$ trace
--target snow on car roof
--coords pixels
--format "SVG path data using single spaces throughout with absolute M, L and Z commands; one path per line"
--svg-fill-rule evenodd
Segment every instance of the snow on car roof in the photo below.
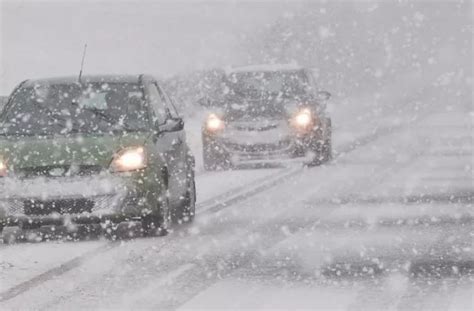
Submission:
M 261 64 L 259 65 L 253 65 L 237 67 L 233 67 L 225 70 L 227 75 L 232 73 L 245 72 L 258 72 L 281 71 L 291 71 L 300 70 L 304 68 L 296 64 Z
M 138 83 L 140 75 L 86 75 L 81 78 L 82 82 L 90 83 L 101 82 L 106 82 L 113 83 L 111 82 L 120 83 Z M 64 77 L 57 77 L 38 79 L 32 79 L 25 82 L 24 86 L 31 86 L 42 83 L 49 84 L 65 84 L 74 83 L 78 82 L 78 76 L 66 76 Z

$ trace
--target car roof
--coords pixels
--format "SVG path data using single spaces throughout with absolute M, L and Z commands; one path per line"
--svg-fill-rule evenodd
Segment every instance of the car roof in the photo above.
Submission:
M 301 66 L 293 64 L 262 64 L 258 65 L 255 65 L 235 67 L 227 69 L 225 71 L 227 75 L 234 73 L 249 72 L 270 72 L 293 71 L 301 70 L 305 69 Z
M 102 82 L 109 83 L 139 83 L 141 78 L 144 78 L 154 80 L 151 76 L 147 75 L 142 75 L 136 74 L 138 75 L 85 75 L 81 77 L 81 82 L 90 83 Z M 76 76 L 72 76 L 54 77 L 48 78 L 34 79 L 28 80 L 24 82 L 24 86 L 33 86 L 36 84 L 70 84 L 79 82 L 77 74 Z

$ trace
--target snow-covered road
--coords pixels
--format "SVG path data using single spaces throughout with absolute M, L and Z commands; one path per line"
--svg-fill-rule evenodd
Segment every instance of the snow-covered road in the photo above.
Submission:
M 430 310 L 435 309 L 473 309 L 474 252 L 472 246 L 474 234 L 473 179 L 473 113 L 463 97 L 453 98 L 451 94 L 435 87 L 421 89 L 415 83 L 406 95 L 412 100 L 427 104 L 429 113 L 421 111 L 416 118 L 403 118 L 405 111 L 392 113 L 390 101 L 404 101 L 403 93 L 396 96 L 389 90 L 376 97 L 385 104 L 376 103 L 384 118 L 362 118 L 364 111 L 357 111 L 349 99 L 333 109 L 335 128 L 334 136 L 336 157 L 329 165 L 308 169 L 294 164 L 270 169 L 253 169 L 224 172 L 200 173 L 197 177 L 199 204 L 196 222 L 191 225 L 175 227 L 168 237 L 146 238 L 117 242 L 99 241 L 25 243 L 11 246 L 0 246 L 0 309 L 32 308 L 36 309 L 107 308 L 180 309 L 308 308 L 365 310 L 402 309 Z

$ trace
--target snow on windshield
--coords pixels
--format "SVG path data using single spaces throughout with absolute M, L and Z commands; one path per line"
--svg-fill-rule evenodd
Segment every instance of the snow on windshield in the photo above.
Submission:
M 73 130 L 81 132 L 94 131 L 107 132 L 117 125 L 125 123 L 139 129 L 147 126 L 147 117 L 146 108 L 142 101 L 144 95 L 137 84 L 97 83 L 90 83 L 82 85 L 76 83 L 52 84 L 38 83 L 32 86 L 22 87 L 13 94 L 9 107 L 3 117 L 1 128 L 4 135 L 41 135 L 67 133 Z

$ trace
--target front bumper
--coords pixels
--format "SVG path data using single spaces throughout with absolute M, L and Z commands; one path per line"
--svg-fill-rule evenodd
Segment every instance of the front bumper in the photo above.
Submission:
M 287 135 L 274 140 L 269 139 L 265 141 L 253 141 L 249 139 L 241 139 L 234 137 L 223 137 L 216 135 L 205 137 L 209 149 L 222 155 L 229 159 L 234 165 L 259 163 L 284 162 L 294 161 L 303 162 L 309 162 L 315 157 L 311 147 L 318 138 L 317 136 L 311 133 L 306 135 Z
M 25 179 L 7 178 L 0 179 L 0 226 L 38 227 L 44 225 L 64 225 L 70 223 L 80 224 L 99 223 L 106 220 L 121 221 L 140 214 L 141 210 L 138 203 L 139 192 L 132 180 L 126 177 L 111 175 L 98 176 L 76 177 L 44 178 Z

